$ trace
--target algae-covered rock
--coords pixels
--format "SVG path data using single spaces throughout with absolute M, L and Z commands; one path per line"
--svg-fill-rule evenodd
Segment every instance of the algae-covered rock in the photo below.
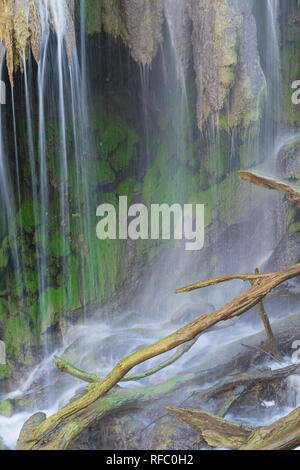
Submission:
M 195 445 L 199 438 L 198 433 L 188 426 L 178 422 L 176 419 L 171 416 L 162 416 L 155 424 L 151 432 L 149 440 L 149 448 L 153 450 L 172 450 L 191 449 L 195 449 Z
M 11 401 L 12 400 L 6 400 L 2 402 L 0 402 L 0 415 L 8 418 L 12 416 L 13 412 L 13 405 Z
M 36 427 L 40 425 L 47 417 L 45 413 L 43 413 L 39 412 L 30 417 L 24 424 L 21 430 L 17 444 L 17 448 L 20 450 L 24 450 L 25 447 L 27 442 L 29 442 L 32 438 L 32 433 Z

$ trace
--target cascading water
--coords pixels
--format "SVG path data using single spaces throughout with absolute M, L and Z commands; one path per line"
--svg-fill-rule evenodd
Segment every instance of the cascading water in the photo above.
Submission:
M 197 34 L 188 13 L 188 2 L 164 0 L 164 42 L 159 45 L 154 65 L 132 64 L 126 51 L 128 79 L 120 76 L 124 68 L 124 51 L 110 38 L 99 46 L 98 39 L 86 39 L 87 0 L 80 0 L 74 17 L 70 0 L 39 0 L 40 44 L 39 60 L 36 65 L 32 53 L 24 49 L 22 56 L 23 75 L 11 92 L 15 174 L 11 179 L 4 123 L 4 111 L 0 115 L 0 174 L 3 227 L 8 234 L 18 286 L 25 285 L 27 297 L 37 295 L 38 300 L 26 310 L 28 328 L 36 328 L 35 336 L 42 338 L 42 356 L 25 381 L 20 379 L 19 390 L 3 395 L 0 400 L 12 401 L 18 412 L 11 418 L 0 418 L 0 435 L 7 446 L 14 448 L 21 426 L 34 410 L 20 410 L 22 400 L 36 394 L 39 409 L 50 415 L 68 403 L 81 385 L 56 370 L 51 356 L 64 354 L 80 368 L 103 375 L 111 370 L 119 359 L 167 335 L 189 321 L 222 305 L 242 290 L 239 284 L 175 298 L 171 293 L 181 283 L 193 282 L 199 278 L 245 271 L 264 266 L 281 238 L 280 221 L 273 220 L 275 196 L 256 195 L 254 188 L 246 190 L 236 183 L 235 175 L 239 164 L 243 170 L 256 164 L 270 171 L 275 169 L 276 150 L 279 146 L 282 124 L 281 69 L 279 31 L 279 0 L 256 1 L 255 11 L 263 26 L 259 28 L 261 55 L 268 93 L 261 120 L 262 94 L 257 96 L 257 117 L 246 133 L 231 123 L 234 90 L 225 94 L 225 114 L 219 108 L 198 130 L 195 117 L 196 70 L 192 70 L 192 48 L 182 42 L 185 34 Z M 114 201 L 127 190 L 134 202 L 178 204 L 202 202 L 206 205 L 207 243 L 205 254 L 197 256 L 187 254 L 181 241 L 172 246 L 167 240 L 161 253 L 157 239 L 133 252 L 131 244 L 119 245 L 112 240 L 113 254 L 95 239 L 95 217 L 97 205 L 103 200 Z M 214 346 L 225 347 L 262 330 L 260 321 L 252 312 L 237 323 L 228 323 L 225 332 L 214 329 L 202 336 L 189 354 L 153 378 L 148 378 L 142 383 L 147 386 L 171 377 L 193 366 L 204 370 L 207 360 L 218 366 L 222 359 L 214 356 Z M 114 110 L 115 102 L 110 87 L 116 87 L 114 81 L 134 88 L 141 142 L 137 145 L 135 135 L 123 125 L 123 113 L 114 121 L 96 113 Z M 114 293 L 115 271 L 126 270 L 129 265 L 129 273 L 121 285 L 121 296 L 125 297 L 127 286 L 136 294 L 133 299 L 113 303 L 104 309 L 110 313 L 120 309 L 118 317 L 101 314 L 99 320 L 88 320 L 88 309 L 97 310 L 106 293 Z M 124 254 L 127 249 L 136 260 L 146 254 L 149 263 L 139 275 Z M 24 215 L 24 200 L 28 195 L 32 202 L 33 234 Z M 103 71 L 94 66 L 88 46 L 101 55 Z M 153 359 L 137 368 L 140 372 L 159 363 L 162 359 Z M 114 157 L 125 145 L 127 150 L 121 164 Z M 290 397 L 289 407 L 298 406 L 298 392 Z M 32 261 L 25 256 L 28 245 L 36 250 Z M 23 136 L 26 135 L 26 165 L 22 160 Z M 33 271 L 38 274 L 31 292 L 28 288 Z M 92 90 L 102 79 L 105 83 L 100 94 Z M 112 55 L 118 47 L 120 63 L 116 66 Z M 126 159 L 132 146 L 134 157 L 126 168 Z M 239 199 L 244 205 L 244 214 L 237 216 Z M 31 185 L 21 186 L 25 170 Z M 71 325 L 79 310 L 80 325 Z M 25 107 L 18 107 L 17 97 L 21 94 Z M 125 281 L 132 274 L 134 288 Z M 21 233 L 22 243 L 17 244 L 15 235 Z M 241 18 L 247 9 L 241 0 Z M 291 390 L 299 383 L 291 378 Z M 139 382 L 121 386 L 140 387 Z M 23 292 L 17 296 L 22 307 Z M 245 69 L 240 63 L 236 75 Z M 224 79 L 233 72 L 224 71 Z M 102 158 L 100 168 L 94 163 Z M 121 181 L 124 169 L 127 180 Z M 146 428 L 150 424 L 143 415 Z M 133 112 L 127 120 L 134 121 Z M 163 181 L 161 185 L 152 182 Z

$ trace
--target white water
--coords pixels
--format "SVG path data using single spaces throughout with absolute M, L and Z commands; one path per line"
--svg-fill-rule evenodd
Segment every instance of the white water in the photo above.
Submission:
M 47 92 L 49 85 L 49 75 L 54 81 L 58 95 L 58 106 L 55 110 L 59 120 L 60 146 L 61 153 L 60 168 L 60 211 L 63 224 L 63 232 L 68 233 L 70 226 L 70 219 L 67 204 L 69 195 L 68 180 L 67 116 L 71 116 L 72 138 L 75 144 L 77 180 L 85 182 L 78 194 L 78 212 L 82 204 L 90 214 L 88 184 L 85 174 L 84 147 L 88 140 L 85 130 L 88 122 L 87 102 L 85 34 L 82 26 L 81 35 L 81 55 L 79 61 L 78 52 L 74 50 L 71 64 L 67 63 L 64 44 L 67 27 L 67 10 L 66 2 L 61 0 L 40 0 L 43 36 L 41 58 L 38 68 L 38 161 L 39 170 L 36 169 L 36 157 L 33 143 L 32 114 L 32 87 L 29 62 L 24 59 L 24 82 L 33 197 L 35 202 L 40 203 L 42 216 L 41 227 L 41 246 L 38 252 L 39 289 L 41 293 L 47 284 L 46 236 L 49 205 L 45 118 L 47 111 Z M 171 333 L 174 329 L 174 325 L 166 327 L 165 323 L 155 329 L 144 321 L 132 327 L 111 326 L 101 323 L 83 325 L 68 332 L 63 349 L 55 353 L 60 356 L 73 343 L 77 349 L 77 366 L 94 373 L 105 374 L 124 356 Z M 46 383 L 54 385 L 49 398 L 50 403 L 41 408 L 48 416 L 64 406 L 82 384 L 72 379 L 62 379 L 53 363 L 51 337 L 45 345 L 45 358 L 32 372 L 19 389 L 1 399 L 17 399 L 34 390 L 47 378 Z M 217 344 L 225 345 L 260 331 L 262 326 L 239 322 L 225 330 L 208 333 L 202 336 L 186 357 L 167 369 L 141 383 L 127 383 L 124 387 L 142 386 L 157 381 L 161 381 L 173 376 L 194 364 Z M 279 123 L 280 99 L 280 67 L 277 25 L 278 1 L 268 0 L 268 36 L 267 55 L 269 59 L 267 63 L 268 82 L 274 84 L 267 106 L 266 119 L 270 121 L 274 106 L 274 102 Z M 181 111 L 178 121 L 179 128 L 184 122 L 184 115 L 187 111 L 186 88 L 183 71 L 175 51 L 174 24 L 170 15 L 168 24 L 172 50 L 163 50 L 165 87 L 171 79 L 172 71 L 169 67 L 171 56 L 176 65 L 180 85 L 172 99 Z M 21 426 L 32 413 L 18 414 L 9 419 L 0 417 L 0 434 L 8 447 L 14 448 Z M 148 125 L 149 70 L 141 65 L 142 97 L 144 116 L 146 158 L 150 151 L 150 138 Z M 228 293 L 227 287 L 215 289 L 204 295 L 202 299 L 213 298 L 214 304 L 221 305 L 234 294 L 241 291 L 240 285 L 234 284 Z M 57 73 L 54 77 L 49 73 L 49 52 L 51 36 L 49 28 L 49 13 L 51 9 L 57 40 L 54 63 Z M 208 138 L 210 146 L 220 159 L 220 129 L 218 122 L 209 129 L 210 134 Z M 268 135 L 273 145 L 268 147 L 268 154 L 272 164 L 279 149 L 289 141 L 290 135 L 283 136 L 274 150 L 274 133 L 272 129 Z M 4 176 L 4 189 L 8 192 L 3 142 L 0 134 L 1 175 Z M 290 384 L 292 396 L 291 400 L 298 401 L 299 384 L 296 380 Z M 82 229 L 86 239 L 90 239 L 92 229 L 89 219 Z M 82 282 L 92 285 L 97 292 L 97 282 L 92 273 L 88 279 L 84 278 Z M 160 362 L 163 358 L 150 361 L 137 369 L 141 371 Z M 275 411 L 271 421 L 284 415 L 291 407 Z M 264 263 L 261 254 L 257 252 L 257 259 L 251 259 L 254 266 Z M 8 214 L 14 210 L 10 208 L 11 200 L 7 194 L 5 198 Z M 91 353 L 93 348 L 100 349 L 101 355 L 95 359 Z M 268 424 L 269 420 L 260 423 L 251 417 L 249 424 Z M 54 384 L 66 381 L 60 390 L 56 392 Z M 245 233 L 244 241 L 246 248 L 250 241 L 250 234 Z M 187 152 L 188 142 L 185 147 L 178 143 L 179 152 Z M 232 134 L 231 155 L 235 149 L 235 136 Z M 65 297 L 65 309 L 67 313 L 70 299 Z M 272 239 L 267 256 L 272 252 L 274 244 Z M 190 301 L 192 297 L 186 296 L 178 302 Z M 244 260 L 240 260 L 240 266 L 247 269 L 243 264 Z M 41 302 L 40 309 L 44 311 L 45 305 Z M 216 201 L 221 195 L 214 193 Z M 39 212 L 36 207 L 35 214 L 36 220 Z M 224 257 L 225 264 L 232 261 Z M 265 405 L 272 407 L 271 402 Z M 182 185 L 188 184 L 182 180 Z M 0 133 L 2 128 L 0 121 Z

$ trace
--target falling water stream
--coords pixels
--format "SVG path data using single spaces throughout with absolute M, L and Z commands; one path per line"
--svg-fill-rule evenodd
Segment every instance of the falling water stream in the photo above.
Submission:
M 182 247 L 175 248 L 149 276 L 163 276 L 164 282 L 150 282 L 143 300 L 132 301 L 134 309 L 127 305 L 123 320 L 88 320 L 85 314 L 83 323 L 68 328 L 63 337 L 63 344 L 56 346 L 44 314 L 48 300 L 43 294 L 49 286 L 51 268 L 48 251 L 49 237 L 58 232 L 63 235 L 59 249 L 63 254 L 67 251 L 70 237 L 77 220 L 85 243 L 93 254 L 94 220 L 93 216 L 95 203 L 89 186 L 86 156 L 95 152 L 90 123 L 89 76 L 85 27 L 85 0 L 80 1 L 81 27 L 76 33 L 77 46 L 70 52 L 67 47 L 71 19 L 67 0 L 39 0 L 41 24 L 41 44 L 40 59 L 34 76 L 32 54 L 23 54 L 23 84 L 32 196 L 33 202 L 36 245 L 36 268 L 38 279 L 40 317 L 44 328 L 42 360 L 13 392 L 0 396 L 1 400 L 25 397 L 35 393 L 40 396 L 39 409 L 49 416 L 65 405 L 81 387 L 80 383 L 58 372 L 53 363 L 53 355 L 75 354 L 76 366 L 103 376 L 123 357 L 173 332 L 180 324 L 170 321 L 172 314 L 184 304 L 203 303 L 206 307 L 217 308 L 242 291 L 241 284 L 234 283 L 230 292 L 223 286 L 196 295 L 186 294 L 179 299 L 166 294 L 175 290 L 168 273 L 182 273 L 183 282 L 190 281 L 189 262 Z M 281 130 L 281 72 L 278 24 L 279 0 L 267 0 L 263 8 L 266 32 L 264 69 L 269 92 L 260 128 L 248 140 L 248 151 L 258 152 L 263 148 L 267 156 L 259 166 L 274 172 L 276 157 L 280 149 L 294 138 L 294 134 Z M 172 9 L 172 0 L 166 2 L 166 39 L 159 52 L 163 88 L 160 106 L 173 111 L 176 135 L 170 133 L 169 146 L 184 162 L 193 157 L 192 137 L 188 131 L 184 141 L 182 129 L 192 127 L 185 72 L 177 49 L 175 32 L 180 19 Z M 22 259 L 22 250 L 18 249 L 14 236 L 17 217 L 21 204 L 18 139 L 15 96 L 12 87 L 13 126 L 17 189 L 15 198 L 8 162 L 4 110 L 0 109 L 0 168 L 1 216 L 8 230 L 15 269 L 20 287 L 26 275 Z M 263 331 L 256 315 L 254 322 L 245 319 L 230 325 L 224 330 L 214 330 L 203 335 L 189 353 L 167 369 L 141 383 L 132 382 L 121 386 L 136 387 L 156 383 L 176 375 L 200 360 L 203 367 L 215 343 L 224 346 Z M 258 247 L 249 267 L 248 256 L 234 256 L 254 244 L 256 235 L 249 233 L 249 226 L 240 229 L 241 238 L 230 251 L 231 235 L 220 234 L 226 248 L 219 258 L 218 267 L 229 274 L 232 270 L 243 272 L 258 266 L 262 269 L 272 254 L 281 236 L 278 220 L 273 220 L 266 232 L 266 241 Z M 151 153 L 150 107 L 150 68 L 140 65 L 141 114 L 144 137 L 143 147 L 146 167 Z M 8 418 L 0 417 L 0 436 L 7 447 L 14 448 L 22 425 L 33 414 L 31 409 Z M 230 415 L 232 419 L 254 425 L 267 424 L 300 404 L 299 378 L 291 376 L 289 384 L 289 405 L 280 411 L 276 409 L 261 423 L 254 417 Z M 99 273 L 86 267 L 86 252 L 82 249 L 78 261 L 81 270 L 80 281 L 86 288 L 81 299 L 84 310 L 90 299 L 99 297 Z M 202 137 L 215 159 L 215 166 L 222 157 L 220 146 L 220 125 L 218 115 L 209 125 Z M 61 226 L 54 229 L 48 225 L 52 208 L 52 195 L 49 189 L 52 169 L 59 173 L 58 195 Z M 171 188 L 173 202 L 189 193 L 189 183 L 183 170 L 180 184 Z M 63 310 L 66 317 L 72 309 L 74 292 L 70 286 L 63 298 Z M 237 146 L 236 135 L 233 129 L 228 154 L 228 167 L 230 172 Z M 263 227 L 264 205 L 269 207 L 276 200 L 276 196 L 265 201 L 257 212 L 256 226 Z M 48 155 L 47 144 L 51 130 L 57 140 L 54 154 Z M 151 309 L 155 305 L 162 305 L 157 323 L 153 326 Z M 216 188 L 212 195 L 214 207 L 222 196 L 217 189 L 217 178 L 212 183 Z M 149 361 L 137 369 L 141 371 L 160 362 L 162 358 Z M 70 193 L 70 178 L 75 178 L 76 194 Z M 212 266 L 206 265 L 202 275 L 214 273 Z M 71 276 L 63 262 L 61 276 Z M 137 319 L 133 309 L 146 312 Z M 70 214 L 71 200 L 74 204 L 76 214 Z M 173 165 L 182 165 L 178 159 L 174 159 Z M 219 225 L 217 221 L 215 229 L 219 234 Z M 278 318 L 282 318 L 281 312 L 275 312 Z M 0 61 L 0 72 L 5 65 Z M 72 173 L 71 160 L 75 169 Z M 49 131 L 49 121 L 53 123 Z

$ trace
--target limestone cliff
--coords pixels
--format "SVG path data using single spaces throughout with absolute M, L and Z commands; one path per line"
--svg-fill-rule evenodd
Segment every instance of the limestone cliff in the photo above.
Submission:
M 265 79 L 261 68 L 257 47 L 256 26 L 252 11 L 252 1 L 221 0 L 91 0 L 85 4 L 86 30 L 89 35 L 103 31 L 115 38 L 120 38 L 128 47 L 134 60 L 144 66 L 151 66 L 160 46 L 164 39 L 164 24 L 168 25 L 178 64 L 177 69 L 180 80 L 184 80 L 185 74 L 192 62 L 195 74 L 197 91 L 197 118 L 200 129 L 210 116 L 215 116 L 225 110 L 229 117 L 228 126 L 247 126 L 259 118 L 259 112 L 265 96 Z M 58 27 L 49 2 L 49 11 L 45 11 L 45 5 L 38 0 L 0 0 L 0 39 L 5 42 L 7 53 L 7 64 L 11 81 L 14 69 L 22 64 L 21 58 L 27 46 L 31 47 L 34 57 L 38 61 L 40 57 L 40 47 L 44 27 L 52 27 L 55 31 Z M 70 61 L 74 44 L 74 0 L 64 0 L 65 18 L 64 34 L 67 53 Z M 45 26 L 42 21 L 42 16 L 47 18 L 49 24 Z M 79 12 L 79 4 L 77 0 L 75 10 Z

